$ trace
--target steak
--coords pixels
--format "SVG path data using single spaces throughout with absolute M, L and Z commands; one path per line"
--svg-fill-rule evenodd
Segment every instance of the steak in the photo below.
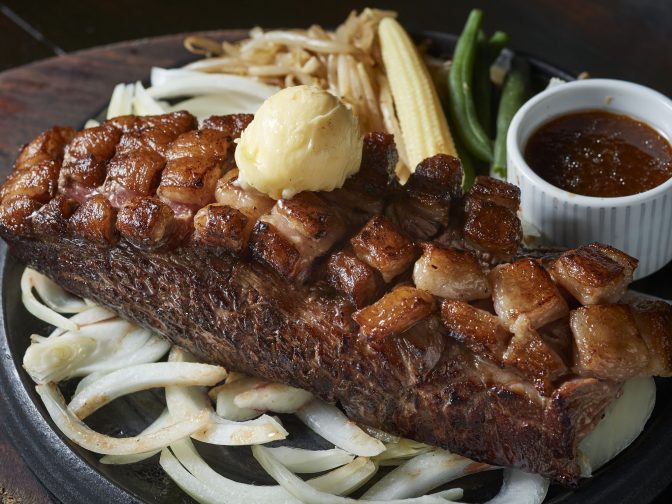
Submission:
M 276 201 L 237 184 L 232 142 L 250 120 L 249 116 L 211 117 L 197 130 L 195 120 L 184 112 L 150 117 L 120 117 L 81 132 L 54 127 L 23 148 L 12 173 L 0 191 L 0 232 L 13 255 L 75 294 L 89 298 L 162 335 L 204 360 L 233 370 L 306 389 L 328 402 L 338 403 L 352 420 L 449 450 L 483 462 L 536 472 L 570 485 L 580 477 L 577 446 L 630 375 L 672 374 L 670 308 L 664 303 L 618 304 L 637 261 L 610 247 L 594 245 L 543 259 L 519 256 L 518 188 L 502 182 L 480 177 L 466 196 L 461 189 L 462 170 L 458 160 L 441 154 L 422 162 L 405 187 L 392 176 L 397 154 L 391 136 L 377 133 L 366 136 L 361 169 L 340 189 L 327 193 L 301 193 L 292 199 Z M 620 352 L 612 311 L 636 351 Z

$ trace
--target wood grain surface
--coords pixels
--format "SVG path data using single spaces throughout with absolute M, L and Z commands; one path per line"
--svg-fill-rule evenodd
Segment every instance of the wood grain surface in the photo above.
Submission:
M 173 35 L 157 38 L 117 44 L 53 58 L 28 65 L 0 74 L 0 169 L 3 176 L 8 172 L 20 146 L 54 124 L 80 127 L 86 119 L 97 115 L 110 95 L 115 84 L 147 79 L 152 66 L 173 66 L 185 64 L 195 58 L 182 47 L 183 35 Z M 205 32 L 212 36 L 217 36 L 219 32 Z
M 104 106 L 115 84 L 119 82 L 130 82 L 147 79 L 152 66 L 174 66 L 184 64 L 195 58 L 182 47 L 183 35 L 172 35 L 158 38 L 122 43 L 52 58 L 15 69 L 0 73 L 0 179 L 4 180 L 19 149 L 23 144 L 54 124 L 70 125 L 78 128 L 87 118 L 95 116 Z M 0 411 L 0 504 L 49 504 L 56 501 L 23 462 L 19 453 L 12 445 L 2 425 L 2 418 L 10 412 Z M 245 31 L 228 35 L 233 38 L 243 36 Z M 208 32 L 209 36 L 222 37 L 221 32 Z
M 569 0 L 563 3 L 552 0 L 485 0 L 477 1 L 377 2 L 378 6 L 400 10 L 402 21 L 410 27 L 451 32 L 459 32 L 470 7 L 484 7 L 486 30 L 503 29 L 512 34 L 512 46 L 540 56 L 571 71 L 589 70 L 593 75 L 629 79 L 649 85 L 668 95 L 672 93 L 672 68 L 670 28 L 672 24 L 672 2 L 649 0 Z M 227 2 L 207 0 L 194 7 L 178 2 L 119 0 L 115 2 L 84 2 L 76 0 L 42 3 L 0 0 L 0 70 L 56 54 L 120 40 L 174 32 L 250 26 L 306 26 L 314 22 L 334 27 L 353 8 L 362 8 L 362 2 L 313 2 L 285 1 L 263 5 L 250 3 L 233 10 Z M 86 118 L 97 115 L 116 83 L 147 79 L 151 66 L 176 66 L 194 58 L 182 49 L 182 37 L 173 35 L 84 50 L 0 73 L 0 177 L 4 178 L 20 146 L 53 124 L 80 126 Z M 51 504 L 54 500 L 23 462 L 2 428 L 2 419 L 8 412 L 0 411 L 0 503 Z M 642 286 L 661 295 L 672 292 L 672 284 L 649 279 Z M 672 502 L 672 489 L 657 500 L 657 504 Z M 672 264 L 662 274 L 672 279 Z

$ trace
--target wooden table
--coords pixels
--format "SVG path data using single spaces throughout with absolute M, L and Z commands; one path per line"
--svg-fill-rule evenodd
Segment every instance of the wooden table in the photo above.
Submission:
M 197 7 L 186 3 L 124 0 L 85 3 L 80 0 L 65 0 L 37 5 L 27 2 L 5 0 L 0 6 L 0 71 L 40 59 L 118 41 L 183 32 L 261 25 L 267 27 L 307 26 L 314 22 L 334 27 L 353 9 L 363 6 L 354 2 L 310 3 L 287 1 L 271 5 L 224 2 L 220 0 L 199 2 Z M 562 2 L 551 0 L 494 0 L 474 2 L 485 10 L 485 27 L 489 32 L 499 28 L 511 34 L 513 47 L 542 57 L 573 72 L 589 71 L 592 76 L 611 77 L 636 81 L 654 88 L 668 95 L 672 95 L 672 39 L 669 30 L 672 25 L 672 2 L 645 0 L 634 2 L 627 0 L 569 0 Z M 7 438 L 0 419 L 0 503 L 53 503 L 53 499 L 26 466 Z M 389 1 L 379 6 L 398 10 L 401 20 L 409 27 L 459 33 L 473 2 L 418 1 L 411 2 Z M 161 63 L 163 57 L 173 60 L 180 49 L 177 39 L 168 38 L 160 50 L 145 51 L 142 44 L 126 46 L 123 54 L 137 63 L 131 68 L 119 71 L 112 56 L 88 60 L 87 52 L 74 57 L 91 64 L 86 73 L 112 72 L 119 81 L 130 81 L 145 77 L 149 66 Z M 34 120 L 21 124 L 22 110 L 3 108 L 4 96 L 0 94 L 0 130 L 12 132 L 0 139 L 0 173 L 6 173 L 17 146 L 37 133 Z M 82 116 L 74 117 L 64 104 L 46 102 L 40 105 L 51 112 L 41 119 L 58 113 L 62 123 L 76 124 Z M 29 68 L 11 72 L 13 86 L 27 85 L 36 75 Z M 63 87 L 62 93 L 87 93 L 85 83 L 71 88 Z M 672 488 L 657 500 L 657 504 L 672 502 Z M 69 61 L 72 66 L 73 56 L 53 63 L 53 71 Z M 37 74 L 39 78 L 50 79 L 50 72 Z

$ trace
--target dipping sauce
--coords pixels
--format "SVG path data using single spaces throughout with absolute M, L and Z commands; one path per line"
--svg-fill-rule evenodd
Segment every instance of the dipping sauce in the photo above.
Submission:
M 559 188 L 581 195 L 603 197 L 616 197 L 632 195 L 649 190 L 663 183 L 672 177 L 672 145 L 651 126 L 627 116 L 598 110 L 591 110 L 564 115 L 545 124 L 532 134 L 525 148 L 524 156 L 527 163 L 540 177 Z

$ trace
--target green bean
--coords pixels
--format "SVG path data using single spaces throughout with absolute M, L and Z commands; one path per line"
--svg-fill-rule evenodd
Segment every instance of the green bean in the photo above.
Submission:
M 514 57 L 511 69 L 508 74 L 504 83 L 499 104 L 497 118 L 497 133 L 495 142 L 493 163 L 492 163 L 490 172 L 492 176 L 497 178 L 506 179 L 507 172 L 506 167 L 507 156 L 506 145 L 506 138 L 510 123 L 515 114 L 525 101 L 527 97 L 529 86 L 529 65 L 526 59 L 519 57 Z
M 469 190 L 473 184 L 477 171 L 478 162 L 468 150 L 459 136 L 455 136 L 454 142 L 463 170 L 464 177 L 463 178 L 462 187 L 465 192 Z
M 474 69 L 473 78 L 474 100 L 478 119 L 486 134 L 491 135 L 491 124 L 492 120 L 491 113 L 491 88 L 489 76 L 490 56 L 490 47 L 482 30 L 478 33 L 478 44 Z
M 474 103 L 476 106 L 476 114 L 479 122 L 488 136 L 492 136 L 492 128 L 493 124 L 492 113 L 492 83 L 490 79 L 490 66 L 509 41 L 509 37 L 506 33 L 499 31 L 493 33 L 489 40 L 486 40 L 483 30 L 479 30 L 478 35 L 478 47 L 476 50 L 476 60 L 474 63 L 474 74 L 473 78 L 474 88 Z
M 472 94 L 472 81 L 478 34 L 482 19 L 482 11 L 474 9 L 470 14 L 456 46 L 448 80 L 451 116 L 453 120 L 453 126 L 471 153 L 481 160 L 491 162 L 493 154 L 492 142 L 478 121 Z
M 474 92 L 473 93 L 477 116 L 481 125 L 488 136 L 492 136 L 492 128 L 493 124 L 492 113 L 492 84 L 490 78 L 490 66 L 508 42 L 509 38 L 507 34 L 501 31 L 495 32 L 487 41 L 483 32 L 479 30 L 478 39 L 478 45 L 474 70 L 473 83 Z
M 489 53 L 490 63 L 496 58 L 504 47 L 508 44 L 509 40 L 508 35 L 504 32 L 500 31 L 496 31 L 490 38 L 488 42 Z

